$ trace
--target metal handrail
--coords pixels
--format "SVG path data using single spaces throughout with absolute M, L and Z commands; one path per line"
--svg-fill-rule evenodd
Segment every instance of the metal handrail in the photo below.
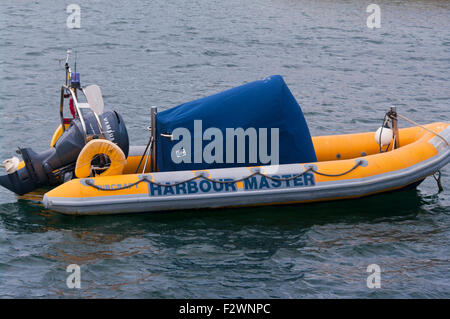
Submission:
M 67 90 L 69 92 L 73 100 L 76 111 L 80 119 L 80 121 L 82 125 L 84 136 L 86 142 L 87 131 L 85 121 L 82 113 L 78 104 L 78 100 L 76 95 L 74 91 L 69 87 L 65 85 L 64 84 L 61 88 L 60 114 L 62 127 L 64 132 L 65 130 L 64 117 L 63 113 L 64 103 L 64 94 Z M 95 112 L 93 112 L 96 119 L 99 125 L 99 130 L 100 128 L 101 133 L 103 133 L 102 126 L 100 120 L 98 116 Z M 82 88 L 81 91 L 85 94 Z

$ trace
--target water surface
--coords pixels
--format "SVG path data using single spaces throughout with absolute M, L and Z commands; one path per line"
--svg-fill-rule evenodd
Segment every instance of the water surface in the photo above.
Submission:
M 301 105 L 313 136 L 377 130 L 389 105 L 397 105 L 402 113 L 419 122 L 450 121 L 450 3 L 446 1 L 377 1 L 382 12 L 381 28 L 373 30 L 366 28 L 366 2 L 337 0 L 174 1 L 76 1 L 81 7 L 81 29 L 67 29 L 66 2 L 8 0 L 0 3 L 0 159 L 11 157 L 18 146 L 45 149 L 58 122 L 59 88 L 65 76 L 61 62 L 68 47 L 77 52 L 77 66 L 83 85 L 95 83 L 102 87 L 106 108 L 118 110 L 125 119 L 132 144 L 145 144 L 151 104 L 167 108 L 273 74 L 281 74 Z M 296 206 L 94 217 L 67 217 L 47 211 L 39 203 L 22 200 L 0 188 L 0 297 L 69 297 L 207 298 L 216 297 L 263 298 L 450 297 L 449 260 L 450 212 L 449 169 L 443 171 L 444 192 L 438 194 L 435 181 L 430 177 L 415 190 L 382 195 L 358 200 Z M 74 263 L 82 267 L 82 289 L 72 290 L 66 287 L 66 266 Z M 381 266 L 382 289 L 372 290 L 366 287 L 366 267 L 373 262 Z

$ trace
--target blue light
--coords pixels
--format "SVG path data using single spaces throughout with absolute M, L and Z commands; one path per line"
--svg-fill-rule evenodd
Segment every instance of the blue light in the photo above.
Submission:
M 71 83 L 80 83 L 80 74 L 77 72 L 72 72 L 71 75 Z

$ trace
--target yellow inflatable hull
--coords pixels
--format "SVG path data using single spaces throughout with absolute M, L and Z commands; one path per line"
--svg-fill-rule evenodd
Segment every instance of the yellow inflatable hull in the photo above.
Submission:
M 122 175 L 75 179 L 59 186 L 45 194 L 43 200 L 45 207 L 61 213 L 86 215 L 160 211 L 184 209 L 249 206 L 303 203 L 361 197 L 417 185 L 424 179 L 446 165 L 450 160 L 450 148 L 445 140 L 450 140 L 450 126 L 446 123 L 433 123 L 424 126 L 429 130 L 418 127 L 404 128 L 399 131 L 400 141 L 400 148 L 381 153 L 372 132 L 342 135 L 312 137 L 318 161 L 314 163 L 223 169 L 214 169 L 201 172 L 189 171 L 134 174 L 142 154 L 143 146 L 131 150 Z M 174 186 L 163 186 L 186 180 L 198 176 L 189 182 Z M 244 179 L 233 183 L 215 183 L 214 181 L 228 181 L 237 179 Z M 263 174 L 248 178 L 255 171 Z M 432 134 L 428 130 L 440 134 L 444 139 Z

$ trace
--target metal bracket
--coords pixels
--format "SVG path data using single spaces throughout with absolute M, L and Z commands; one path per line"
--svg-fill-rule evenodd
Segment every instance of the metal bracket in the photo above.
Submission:
M 151 136 L 152 140 L 151 151 L 151 170 L 152 172 L 156 172 L 157 167 L 156 162 L 156 147 L 157 143 L 156 128 L 156 123 L 157 107 L 152 105 L 151 110 Z

